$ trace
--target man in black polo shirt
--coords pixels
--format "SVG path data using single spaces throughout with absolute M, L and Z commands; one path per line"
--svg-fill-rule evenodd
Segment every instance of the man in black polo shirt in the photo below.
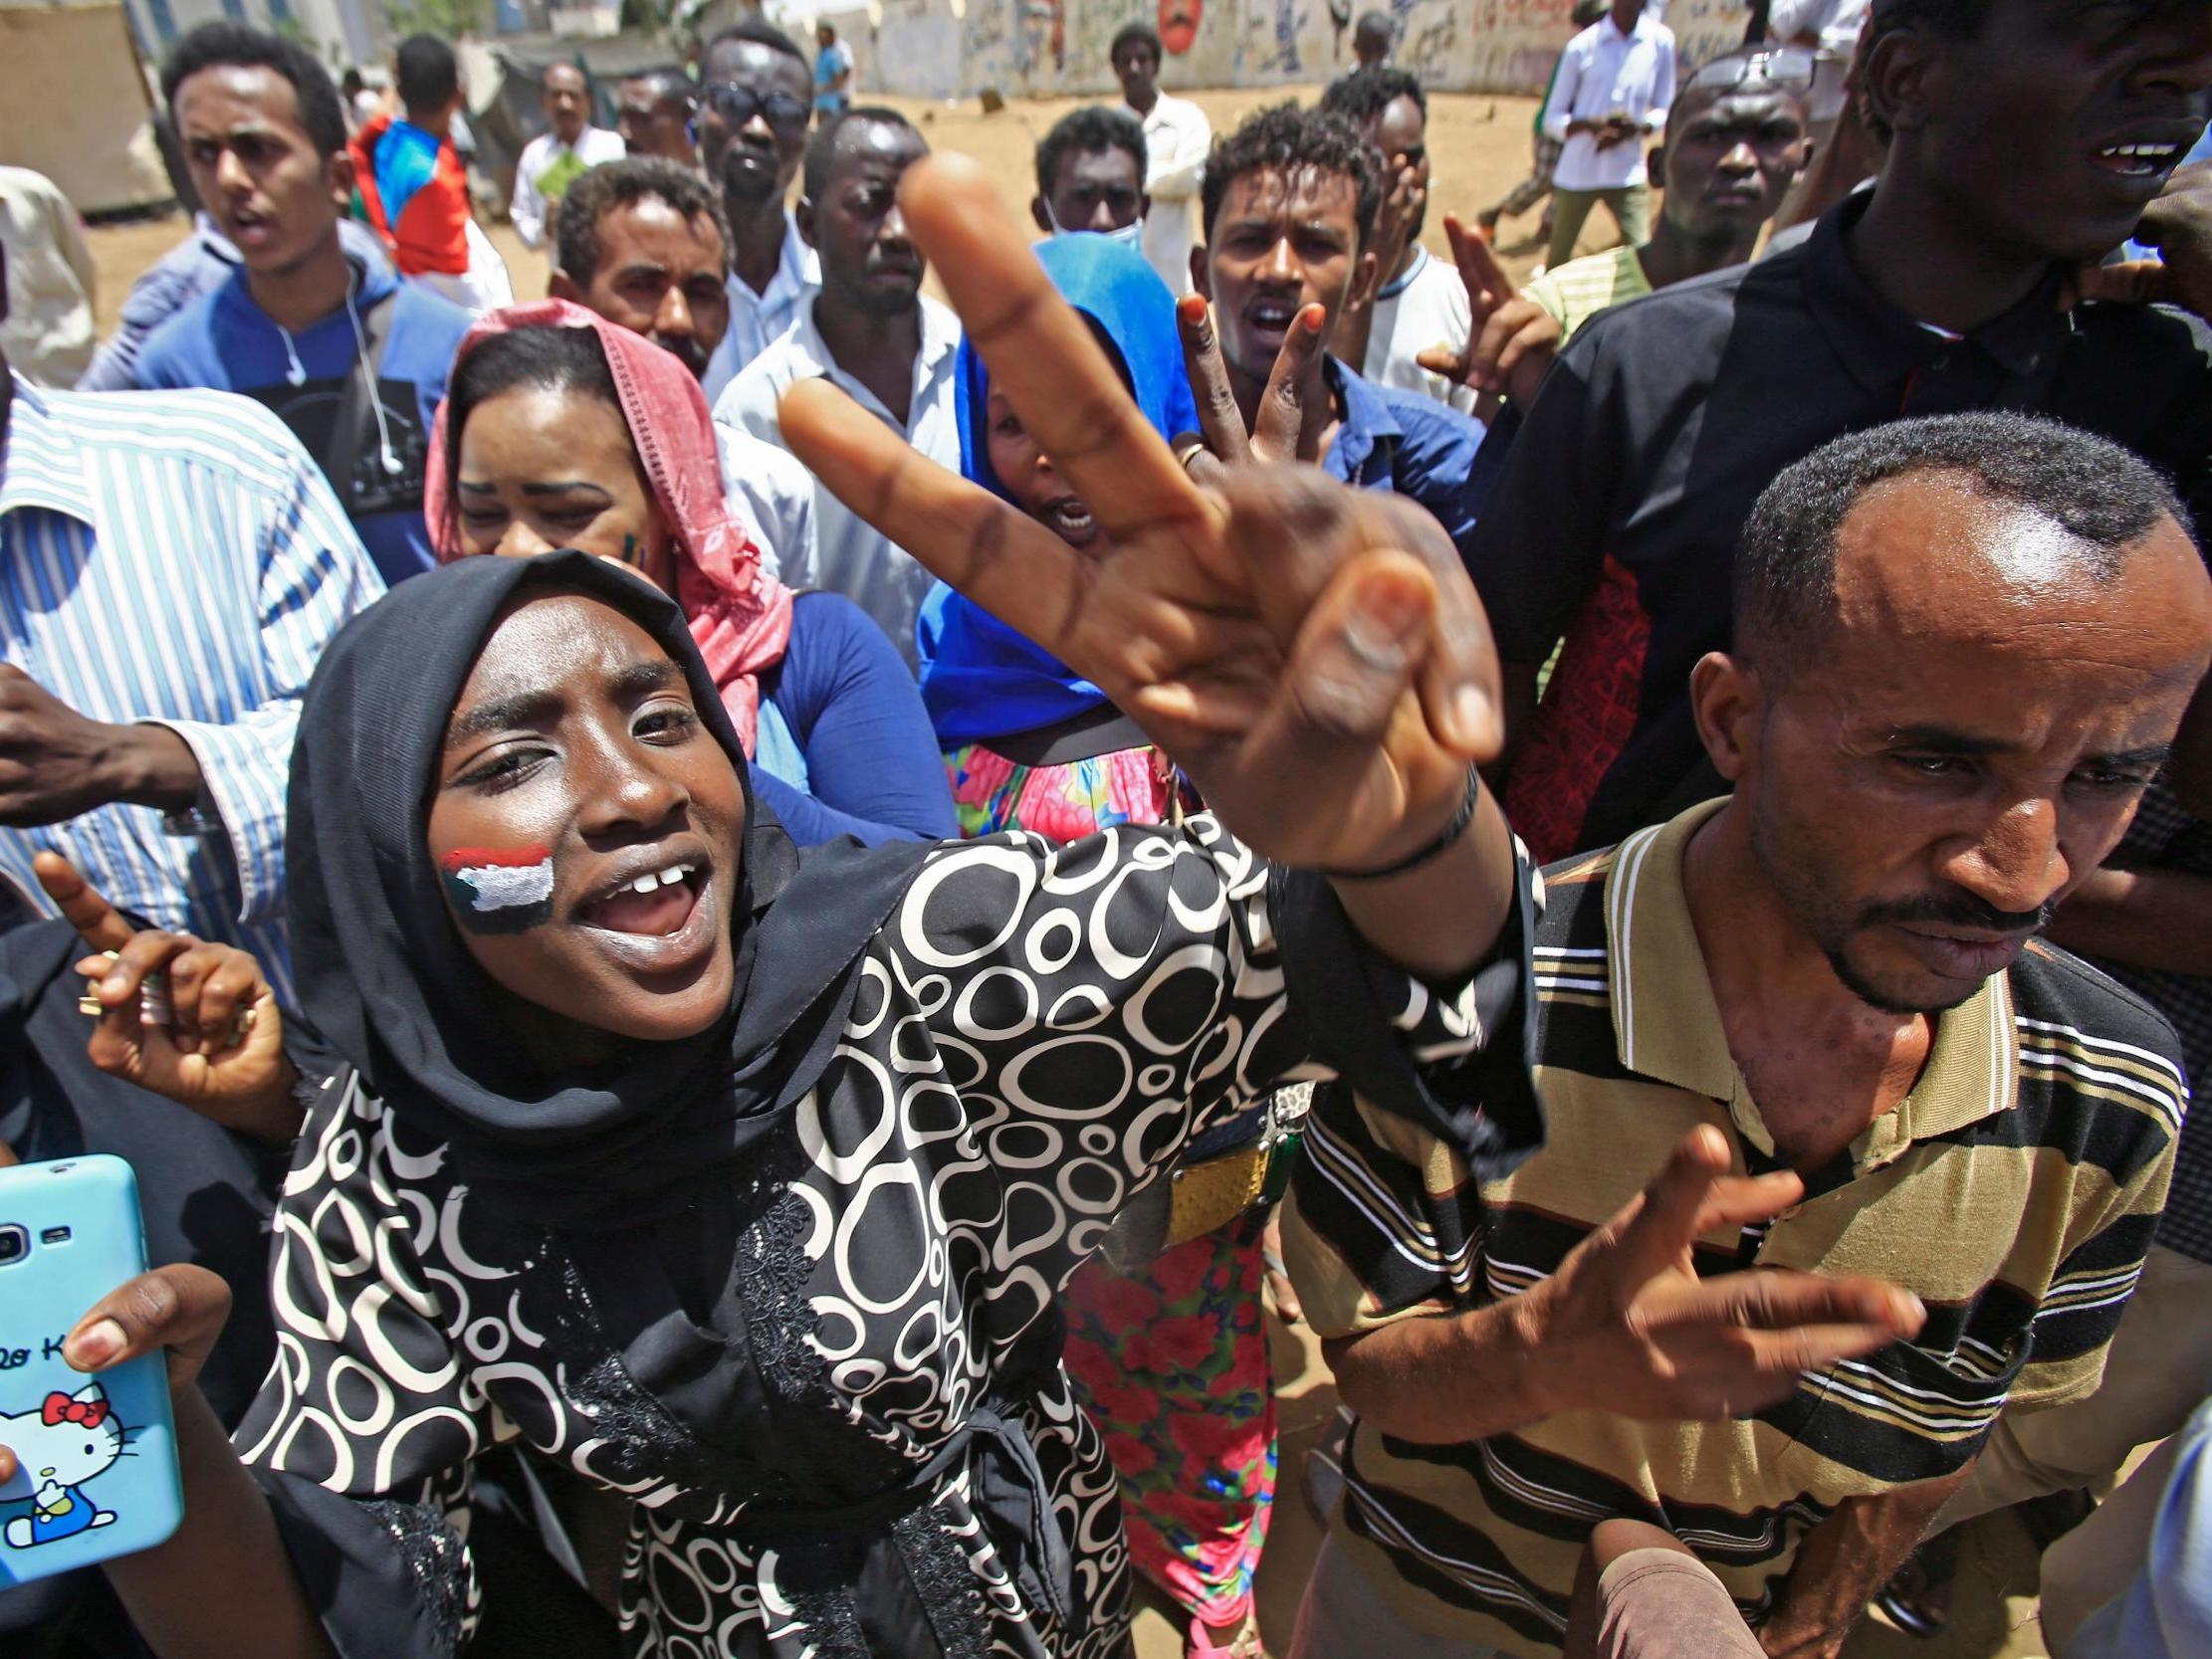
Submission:
M 1541 859 L 1604 845 L 1719 789 L 1696 740 L 1688 697 L 1689 671 L 1704 652 L 1728 646 L 1730 553 L 1753 501 L 1784 467 L 1842 433 L 1902 416 L 1997 408 L 2042 412 L 2117 441 L 2166 471 L 2203 522 L 2212 509 L 2212 334 L 2198 317 L 2139 305 L 2065 304 L 2070 274 L 2127 238 L 2212 109 L 2212 7 L 2199 0 L 2128 0 L 2087 9 L 2034 0 L 1876 0 L 1861 69 L 1870 105 L 1891 137 L 1877 189 L 1832 209 L 1806 245 L 1757 265 L 1685 284 L 1593 319 L 1562 352 L 1515 436 L 1510 415 L 1490 441 L 1513 446 L 1473 537 L 1469 562 L 1506 658 L 1514 729 L 1506 798 L 1510 818 Z M 1566 645 L 1537 708 L 1536 672 L 1563 636 Z

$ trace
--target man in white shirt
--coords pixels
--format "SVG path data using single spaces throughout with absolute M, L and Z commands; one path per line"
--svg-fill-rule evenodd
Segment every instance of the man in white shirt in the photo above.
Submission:
M 1869 9 L 1869 0 L 1773 0 L 1768 20 L 1768 40 L 1780 43 L 1810 45 L 1848 61 L 1854 57 Z
M 1150 200 L 1143 238 L 1144 256 L 1178 297 L 1193 292 L 1192 251 L 1196 242 L 1193 221 L 1212 137 L 1210 121 L 1197 104 L 1161 94 L 1156 84 L 1164 53 L 1159 35 L 1147 24 L 1131 23 L 1113 37 L 1109 58 L 1128 105 L 1141 121 L 1149 154 L 1145 190 Z
M 720 190 L 730 237 L 729 326 L 701 381 L 710 403 L 771 343 L 789 328 L 821 286 L 819 262 L 784 203 L 806 148 L 811 103 L 811 68 L 795 43 L 778 29 L 756 19 L 739 23 L 715 37 L 704 52 L 699 129 L 702 159 L 710 181 Z
M 584 73 L 571 63 L 554 63 L 544 71 L 541 83 L 542 103 L 552 130 L 531 140 L 521 153 L 510 210 L 511 223 L 527 246 L 540 250 L 554 232 L 560 199 L 571 182 L 594 166 L 622 158 L 627 151 L 619 134 L 590 124 L 591 94 Z
M 1608 15 L 1573 39 L 1564 52 L 1543 116 L 1544 130 L 1564 145 L 1554 176 L 1553 228 L 1546 268 L 1567 262 L 1593 205 L 1604 200 L 1629 246 L 1640 246 L 1649 236 L 1649 195 L 1644 148 L 1646 141 L 1663 130 L 1675 88 L 1675 41 L 1669 29 L 1647 14 L 1646 0 L 1614 0 Z
M 61 190 L 40 172 L 0 165 L 0 247 L 5 249 L 5 307 L 0 311 L 0 343 L 17 372 L 37 385 L 72 387 L 91 364 L 98 341 L 93 311 L 97 272 L 80 230 L 78 214 Z
M 1358 361 L 1363 376 L 1372 382 L 1429 396 L 1471 416 L 1475 393 L 1419 364 L 1419 353 L 1439 345 L 1458 347 L 1470 334 L 1471 309 L 1466 286 L 1453 267 L 1433 257 L 1421 243 L 1431 162 L 1426 143 L 1426 95 L 1418 80 L 1407 71 L 1379 63 L 1338 79 L 1325 90 L 1318 108 L 1344 117 L 1383 158 L 1384 203 L 1377 216 L 1373 247 L 1383 267 L 1373 296 L 1355 295 L 1342 311 L 1334 346 L 1339 355 Z
M 753 361 L 715 402 L 715 423 L 781 444 L 777 405 L 784 391 L 799 379 L 825 376 L 929 459 L 957 473 L 961 464 L 956 392 L 960 323 L 950 309 L 921 295 L 926 263 L 909 237 L 896 201 L 899 178 L 928 148 L 919 132 L 895 110 L 861 107 L 816 133 L 806 152 L 797 226 L 820 258 L 821 290 L 787 332 Z M 876 620 L 911 665 L 915 662 L 915 619 L 932 579 L 927 570 L 828 491 L 817 486 L 815 583 L 849 597 Z

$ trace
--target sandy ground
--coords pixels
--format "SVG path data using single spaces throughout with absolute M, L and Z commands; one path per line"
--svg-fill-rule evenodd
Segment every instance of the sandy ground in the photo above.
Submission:
M 1335 1412 L 1335 1387 L 1310 1333 L 1272 1321 L 1282 1446 L 1280 1498 L 1259 1579 L 1260 1619 L 1269 1653 L 1286 1652 L 1299 1597 L 1320 1543 L 1320 1528 L 1302 1499 L 1302 1459 Z M 1918 1642 L 1871 1621 L 1853 1638 L 1846 1659 L 2013 1659 L 2047 1652 L 2032 1621 L 2036 1568 L 2026 1536 L 2008 1516 L 1979 1525 L 1964 1556 L 1952 1634 L 1940 1641 Z M 1434 184 L 1425 242 L 1448 258 L 1440 221 L 1447 210 L 1466 216 L 1500 198 L 1527 171 L 1535 101 L 1505 97 L 1436 95 L 1430 111 Z M 989 116 L 975 105 L 892 100 L 920 124 L 934 147 L 966 151 L 985 160 L 1022 223 L 1033 191 L 1033 146 L 1049 126 L 1080 100 L 1017 101 Z M 131 280 L 183 236 L 183 219 L 171 217 L 94 229 L 89 236 L 100 268 L 99 316 L 104 331 L 111 327 Z M 504 225 L 487 227 L 509 265 L 518 299 L 543 296 L 547 264 Z M 1315 89 L 1196 94 L 1218 130 L 1265 104 Z M 1136 1634 L 1139 1659 L 1179 1659 L 1181 1621 L 1164 1616 L 1162 1602 L 1141 1611 Z M 1508 224 L 1499 250 L 1510 272 L 1524 275 L 1540 254 L 1535 213 Z M 1582 249 L 1589 252 L 1618 240 L 1610 219 L 1594 213 Z

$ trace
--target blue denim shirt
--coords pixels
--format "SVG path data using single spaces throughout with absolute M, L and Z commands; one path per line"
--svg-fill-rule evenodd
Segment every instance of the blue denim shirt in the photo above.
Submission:
M 1357 488 L 1392 491 L 1424 506 L 1438 518 L 1465 559 L 1488 475 L 1475 469 L 1485 430 L 1482 424 L 1444 404 L 1419 394 L 1377 385 L 1332 357 L 1325 360 L 1323 373 L 1340 411 L 1340 427 L 1322 465 L 1330 475 Z

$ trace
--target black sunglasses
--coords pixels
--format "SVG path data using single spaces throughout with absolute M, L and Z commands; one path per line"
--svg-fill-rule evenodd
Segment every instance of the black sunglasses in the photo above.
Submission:
M 749 88 L 727 82 L 710 82 L 703 89 L 709 104 L 720 118 L 733 129 L 741 128 L 758 115 L 763 115 L 771 127 L 804 130 L 812 112 L 806 101 L 781 93 L 760 94 Z

